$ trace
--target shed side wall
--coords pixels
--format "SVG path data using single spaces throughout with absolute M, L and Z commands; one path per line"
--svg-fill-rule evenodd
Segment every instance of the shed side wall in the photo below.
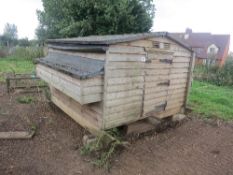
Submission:
M 189 50 L 166 38 L 159 37 L 157 38 L 153 38 L 114 45 L 110 46 L 106 59 L 105 73 L 104 98 L 104 106 L 103 125 L 105 129 L 129 123 L 149 116 L 149 115 L 161 118 L 176 114 L 181 110 L 184 105 L 186 97 L 188 76 L 189 72 L 191 53 Z M 169 50 L 161 49 L 157 49 L 153 48 L 153 41 L 167 43 L 171 44 Z M 158 112 L 154 112 L 155 107 L 164 103 L 165 101 L 167 104 L 165 110 Z M 167 59 L 169 56 L 172 60 L 172 64 L 161 63 L 160 59 Z M 160 85 L 168 81 L 169 79 L 169 86 Z M 146 63 L 142 59 L 150 59 L 150 63 Z
M 112 45 L 107 52 L 107 56 L 105 68 L 105 73 L 104 96 L 104 106 L 103 125 L 104 129 L 115 127 L 135 121 L 139 119 L 141 115 L 142 108 L 144 76 L 144 61 L 146 57 L 146 53 L 142 47 L 135 47 Z

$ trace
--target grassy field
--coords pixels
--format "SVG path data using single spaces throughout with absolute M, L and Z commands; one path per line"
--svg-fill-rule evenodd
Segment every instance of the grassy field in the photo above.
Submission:
M 193 108 L 194 112 L 201 114 L 202 114 L 203 117 L 211 118 L 209 117 L 217 117 L 226 120 L 232 120 L 233 118 L 233 89 L 231 88 L 225 87 L 221 87 L 202 82 L 196 81 L 194 81 L 193 84 L 189 98 L 189 105 Z
M 18 58 L 12 57 L 8 57 L 10 58 L 0 58 L 0 82 L 1 82 L 5 81 L 4 74 L 7 73 L 11 72 L 20 73 L 30 73 L 34 71 L 35 67 L 31 60 L 27 59 Z

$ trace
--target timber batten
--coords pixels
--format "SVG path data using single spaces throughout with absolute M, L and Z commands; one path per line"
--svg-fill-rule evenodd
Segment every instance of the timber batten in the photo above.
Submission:
M 186 104 L 188 89 L 191 80 L 193 63 L 192 52 L 187 46 L 174 39 L 167 33 L 158 33 L 123 35 L 95 36 L 67 39 L 49 40 L 49 54 L 46 58 L 38 60 L 37 71 L 38 76 L 45 80 L 51 86 L 52 96 L 52 101 L 81 125 L 87 129 L 100 131 L 128 124 L 149 117 L 163 118 L 179 113 Z

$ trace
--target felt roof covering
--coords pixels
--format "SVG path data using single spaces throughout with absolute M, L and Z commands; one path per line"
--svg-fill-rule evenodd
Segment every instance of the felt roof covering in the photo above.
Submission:
M 77 56 L 65 54 L 61 53 L 51 52 L 46 57 L 37 59 L 37 62 L 44 65 L 65 73 L 75 77 L 79 79 L 85 79 L 93 77 L 104 74 L 104 61 L 100 60 L 96 60 L 88 58 Z
M 131 34 L 111 35 L 88 36 L 84 37 L 71 38 L 55 39 L 51 39 L 47 40 L 48 46 L 57 49 L 72 50 L 76 50 L 74 49 L 80 50 L 80 48 L 84 49 L 84 47 L 87 47 L 87 49 L 99 49 L 106 50 L 106 46 L 119 43 L 127 42 L 144 39 L 154 37 L 166 37 L 168 38 L 189 50 L 192 51 L 190 47 L 188 45 L 174 37 L 167 32 L 153 32 L 149 33 L 145 33 Z

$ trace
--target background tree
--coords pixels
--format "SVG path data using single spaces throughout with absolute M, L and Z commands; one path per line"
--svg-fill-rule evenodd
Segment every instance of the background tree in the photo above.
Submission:
M 19 38 L 17 44 L 18 42 L 18 46 L 25 47 L 31 46 L 30 45 L 30 40 L 29 42 L 28 38 L 21 38 L 20 40 Z
M 11 24 L 7 23 L 4 28 L 4 30 L 3 34 L 1 38 L 1 40 L 4 46 L 5 45 L 9 47 L 16 44 L 17 43 L 18 33 L 17 26 L 15 24 Z
M 148 32 L 152 26 L 155 9 L 153 4 L 153 0 L 68 0 L 43 0 L 44 11 L 37 11 L 38 17 L 40 24 L 36 31 L 38 39 L 43 40 L 47 38 L 75 37 L 78 36 L 94 35 L 113 34 L 131 33 Z

